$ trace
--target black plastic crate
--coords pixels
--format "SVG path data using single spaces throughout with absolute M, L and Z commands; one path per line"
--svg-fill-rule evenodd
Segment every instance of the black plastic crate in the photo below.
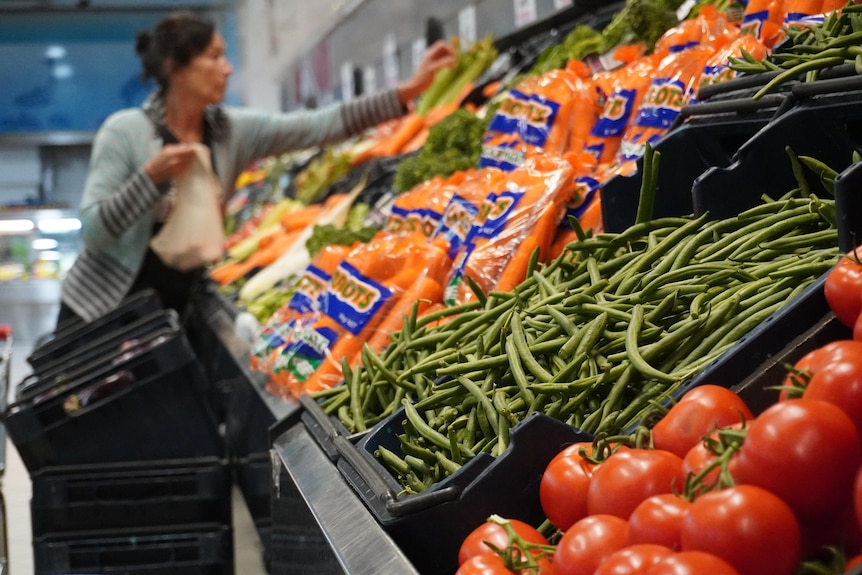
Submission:
M 728 81 L 724 93 L 713 90 L 709 100 L 684 107 L 680 114 L 680 122 L 655 144 L 654 149 L 663 156 L 659 170 L 653 217 L 682 216 L 693 214 L 692 185 L 709 168 L 727 166 L 732 163 L 737 150 L 772 121 L 789 109 L 793 101 L 789 91 L 769 95 L 759 100 L 751 99 L 754 89 L 732 90 L 735 85 Z M 630 176 L 615 175 L 601 186 L 603 228 L 609 232 L 621 232 L 635 223 L 643 174 L 643 157 L 637 160 L 637 171 Z
M 243 496 L 251 516 L 255 524 L 259 521 L 268 522 L 272 517 L 271 498 L 273 479 L 272 463 L 269 452 L 265 452 L 237 460 L 234 465 L 236 484 Z
M 828 312 L 815 321 L 809 321 L 810 327 L 788 342 L 783 348 L 754 368 L 747 377 L 737 380 L 722 380 L 717 383 L 731 388 L 743 399 L 756 416 L 778 400 L 779 392 L 773 388 L 781 385 L 788 372 L 786 366 L 793 365 L 806 354 L 833 341 L 852 338 L 852 331 L 840 322 L 832 312 Z
M 858 104 L 862 91 L 862 76 L 819 81 L 809 84 L 797 84 L 792 87 L 793 95 L 800 101 L 794 107 L 771 122 L 739 148 L 732 164 L 728 166 L 709 168 L 692 185 L 692 200 L 695 214 L 699 215 L 708 212 L 715 218 L 731 217 L 760 203 L 763 193 L 777 199 L 798 186 L 785 147 L 789 147 L 797 155 L 811 156 L 841 173 L 851 165 L 854 151 L 862 150 L 862 111 Z M 809 181 L 815 182 L 817 177 L 808 172 Z
M 226 460 L 215 458 L 191 459 L 133 463 L 54 467 L 43 469 L 31 475 L 32 485 L 31 514 L 33 536 L 38 537 L 52 532 L 207 523 L 231 524 L 231 485 L 230 469 Z
M 207 457 L 222 457 L 224 453 L 223 441 L 209 407 L 202 398 L 206 380 L 182 331 L 155 334 L 131 349 L 121 351 L 94 364 L 83 367 L 61 384 L 24 395 L 8 407 L 5 413 L 6 430 L 30 473 L 47 466 L 69 465 Z
M 98 531 L 53 534 L 33 540 L 35 575 L 71 575 L 76 574 L 123 575 L 230 575 L 234 572 L 232 534 L 230 527 L 221 525 L 201 524 L 176 527 L 165 527 L 149 529 Z
M 540 413 L 534 413 L 511 429 L 509 450 L 495 458 L 486 453 L 480 453 L 455 473 L 425 492 L 408 495 L 401 494 L 402 488 L 372 454 L 378 446 L 384 446 L 400 456 L 402 452 L 397 435 L 402 433 L 403 407 L 359 440 L 355 450 L 343 449 L 336 466 L 378 521 L 419 571 L 425 575 L 453 573 L 457 568 L 458 549 L 466 536 L 493 513 L 522 520 L 537 527 L 545 519 L 539 499 L 539 485 L 543 471 L 552 458 L 567 445 L 582 441 L 592 441 L 592 436 Z M 429 534 L 433 534 L 433 542 L 429 540 Z
M 78 320 L 65 324 L 49 339 L 33 350 L 27 361 L 36 370 L 46 363 L 66 355 L 111 331 L 120 328 L 162 308 L 162 304 L 154 290 L 146 289 L 129 296 L 115 309 L 91 322 L 85 322 Z
M 839 233 L 839 249 L 843 252 L 848 252 L 862 243 L 862 197 L 859 192 L 862 187 L 862 161 L 849 167 L 837 176 L 834 183 L 834 190 Z
M 145 339 L 159 333 L 180 331 L 178 315 L 174 310 L 159 310 L 143 317 L 127 325 L 105 334 L 89 343 L 59 358 L 42 363 L 18 384 L 16 391 L 17 396 L 28 394 L 39 388 L 49 387 L 70 376 L 85 366 L 112 358 L 116 353 L 140 340 Z

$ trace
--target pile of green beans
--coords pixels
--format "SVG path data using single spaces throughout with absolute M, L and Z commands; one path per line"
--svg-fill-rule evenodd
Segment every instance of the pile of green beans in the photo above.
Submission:
M 538 411 L 592 434 L 616 434 L 640 422 L 648 412 L 836 263 L 839 257 L 833 201 L 814 198 L 773 200 L 727 220 L 708 221 L 707 217 L 661 218 L 638 224 L 621 233 L 583 237 L 567 246 L 562 255 L 546 266 L 532 266 L 528 278 L 512 292 L 479 293 L 477 301 L 417 318 L 413 314 L 379 356 L 366 347 L 358 369 L 345 368 L 345 384 L 317 395 L 324 411 L 337 416 L 351 432 L 359 432 L 404 407 L 404 432 L 400 437 L 403 455 L 379 448 L 376 454 L 409 493 L 423 491 L 455 471 L 481 451 L 496 456 L 507 450 L 510 429 L 530 414 Z
M 792 44 L 773 53 L 763 60 L 758 60 L 743 50 L 742 58 L 730 57 L 730 68 L 744 74 L 755 74 L 772 72 L 777 74 L 752 97 L 757 99 L 774 90 L 781 85 L 804 76 L 805 81 L 815 81 L 822 70 L 845 64 L 854 64 L 856 73 L 862 73 L 862 5 L 851 4 L 841 9 L 840 14 L 836 12 L 829 13 L 823 23 L 802 28 L 798 30 L 787 30 Z

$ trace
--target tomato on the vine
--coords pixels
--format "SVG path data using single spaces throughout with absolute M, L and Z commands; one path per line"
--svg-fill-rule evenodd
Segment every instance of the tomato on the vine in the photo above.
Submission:
M 560 453 L 548 464 L 541 478 L 539 490 L 540 500 L 543 511 L 552 524 L 559 529 L 565 531 L 573 524 L 587 515 L 587 498 L 592 470 L 594 466 L 591 462 L 584 460 L 574 447 L 579 449 L 578 445 L 569 448 Z
M 830 308 L 844 325 L 852 329 L 862 309 L 862 267 L 854 253 L 850 252 L 838 262 L 828 274 L 824 284 L 824 293 Z
M 683 522 L 682 533 L 682 550 L 687 551 L 702 551 L 716 555 L 729 563 L 743 575 L 792 575 L 797 567 L 800 557 L 800 527 L 790 507 L 775 495 L 765 489 L 751 485 L 738 485 L 732 487 L 707 493 L 694 500 Z
M 854 481 L 854 490 L 853 499 L 855 514 L 860 530 L 862 530 L 862 466 L 860 466 L 856 473 Z
M 627 537 L 630 544 L 636 544 L 647 543 L 660 545 L 675 551 L 681 549 L 681 534 L 683 521 L 691 505 L 690 502 L 674 494 L 669 493 L 651 496 L 639 504 L 629 517 L 628 524 Z
M 814 526 L 832 522 L 851 498 L 855 473 L 862 459 L 862 445 L 852 421 L 841 409 L 828 402 L 809 399 L 793 399 L 774 404 L 764 411 L 749 427 L 739 453 L 735 474 L 738 483 L 759 486 L 775 494 L 790 506 L 801 522 Z
M 665 450 L 630 449 L 614 453 L 593 471 L 588 493 L 588 513 L 593 514 L 608 514 L 627 519 L 635 508 L 644 500 L 653 495 L 671 492 L 675 489 L 682 489 L 685 479 L 682 469 L 682 459 L 676 455 Z
M 647 572 L 648 575 L 740 575 L 739 571 L 722 559 L 712 554 L 698 551 L 683 551 L 674 554 L 660 561 Z
M 456 573 L 456 575 L 515 575 L 513 571 L 509 570 L 500 556 L 493 554 L 487 555 L 478 555 L 473 557 L 462 563 Z
M 753 414 L 743 400 L 735 393 L 727 388 L 715 385 L 702 385 L 693 388 L 684 394 L 680 399 L 662 418 L 652 429 L 652 437 L 655 448 L 672 452 L 680 457 L 685 457 L 686 453 L 704 437 L 716 429 L 753 418 Z
M 589 516 L 577 522 L 566 531 L 557 545 L 553 560 L 553 567 L 555 575 L 574 575 L 593 574 L 596 568 L 612 553 L 627 546 L 626 533 L 627 522 L 619 517 L 603 514 Z
M 464 563 L 470 558 L 482 555 L 497 555 L 488 544 L 489 543 L 495 547 L 502 550 L 507 548 L 510 542 L 509 536 L 501 525 L 492 521 L 487 521 L 473 530 L 463 541 L 459 550 L 458 559 L 459 563 Z M 540 545 L 549 545 L 548 540 L 536 529 L 527 523 L 514 519 L 508 519 L 509 522 L 518 536 L 528 543 Z
M 784 379 L 783 385 L 786 389 L 782 390 L 779 399 L 783 401 L 790 398 L 790 392 L 794 387 L 794 380 L 805 387 L 809 379 L 821 369 L 831 363 L 847 358 L 854 358 L 862 355 L 862 341 L 844 340 L 837 340 L 807 353 L 794 364 L 793 369 Z
M 594 575 L 645 575 L 652 566 L 673 553 L 671 549 L 660 545 L 652 544 L 635 544 L 623 548 L 610 554 L 599 566 L 594 572 Z
M 817 370 L 811 378 L 803 394 L 804 399 L 824 400 L 837 406 L 848 415 L 856 427 L 858 433 L 862 436 L 862 354 L 852 357 L 846 357 L 831 362 Z

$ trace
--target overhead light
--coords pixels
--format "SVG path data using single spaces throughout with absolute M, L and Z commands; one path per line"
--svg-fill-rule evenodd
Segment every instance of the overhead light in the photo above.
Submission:
M 39 254 L 39 259 L 42 261 L 60 261 L 62 258 L 62 254 L 57 251 L 44 251 Z
M 55 60 L 64 58 L 66 55 L 66 50 L 64 46 L 58 45 L 50 45 L 46 50 L 45 54 L 45 58 Z
M 77 218 L 58 218 L 56 219 L 48 219 L 40 220 L 37 225 L 39 230 L 44 233 L 66 233 L 81 230 L 81 221 Z
M 59 79 L 63 79 L 68 78 L 74 75 L 74 70 L 73 66 L 63 63 L 65 64 L 57 64 L 54 68 L 52 72 L 54 78 Z
M 49 238 L 40 238 L 33 240 L 31 245 L 33 250 L 53 250 L 57 248 L 59 244 L 57 240 Z
M 32 220 L 26 219 L 9 219 L 7 220 L 0 220 L 0 234 L 13 234 L 32 231 L 34 228 L 34 224 Z

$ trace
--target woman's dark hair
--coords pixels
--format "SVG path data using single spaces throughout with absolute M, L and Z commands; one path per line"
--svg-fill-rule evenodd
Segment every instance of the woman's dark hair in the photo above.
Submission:
M 140 32 L 136 36 L 135 50 L 142 64 L 141 78 L 145 81 L 155 79 L 163 92 L 168 86 L 168 78 L 165 68 L 165 63 L 170 60 L 179 68 L 187 66 L 192 58 L 203 52 L 209 46 L 215 31 L 214 23 L 205 16 L 189 11 L 179 11 L 171 14 L 158 23 L 154 29 Z

